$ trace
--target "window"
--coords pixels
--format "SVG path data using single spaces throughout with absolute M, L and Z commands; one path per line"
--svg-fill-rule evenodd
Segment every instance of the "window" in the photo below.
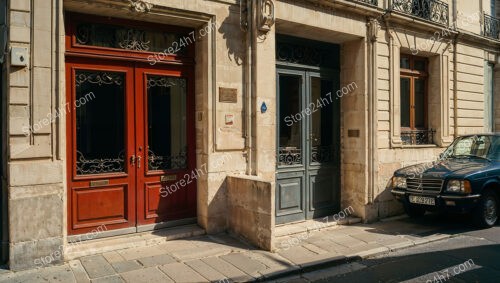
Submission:
M 400 93 L 401 133 L 403 144 L 432 144 L 433 131 L 428 129 L 428 93 L 427 89 L 428 77 L 427 68 L 428 70 L 428 60 L 425 58 L 402 54 L 400 62 L 401 75 L 400 78 Z

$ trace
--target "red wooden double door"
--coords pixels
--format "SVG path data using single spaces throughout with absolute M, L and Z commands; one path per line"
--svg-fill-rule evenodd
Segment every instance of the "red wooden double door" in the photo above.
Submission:
M 65 110 L 67 118 L 68 202 L 68 231 L 69 235 L 85 233 L 105 224 L 106 230 L 121 229 L 127 231 L 151 229 L 196 217 L 196 180 L 186 178 L 195 168 L 193 73 L 190 66 L 152 66 L 146 63 L 73 57 L 66 59 L 67 99 L 68 103 Z

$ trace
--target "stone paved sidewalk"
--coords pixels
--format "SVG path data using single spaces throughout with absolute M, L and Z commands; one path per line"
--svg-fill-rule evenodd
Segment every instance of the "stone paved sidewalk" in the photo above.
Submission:
M 187 239 L 169 241 L 149 247 L 131 248 L 83 257 L 58 266 L 18 272 L 4 271 L 0 273 L 0 282 L 91 282 L 95 283 L 134 282 L 234 282 L 269 281 L 282 277 L 340 264 L 399 249 L 451 237 L 452 233 L 443 234 L 436 232 L 436 226 L 420 224 L 405 219 L 371 224 L 358 224 L 347 226 L 335 226 L 319 231 L 291 235 L 278 238 L 276 245 L 278 249 L 276 253 L 260 251 L 226 234 L 197 236 Z

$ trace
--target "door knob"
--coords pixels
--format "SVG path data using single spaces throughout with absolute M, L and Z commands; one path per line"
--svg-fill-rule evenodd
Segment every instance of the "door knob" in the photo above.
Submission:
M 138 156 L 137 159 L 138 168 L 142 167 L 141 166 L 141 156 Z
M 132 155 L 130 158 L 130 163 L 133 167 L 135 164 L 135 155 Z

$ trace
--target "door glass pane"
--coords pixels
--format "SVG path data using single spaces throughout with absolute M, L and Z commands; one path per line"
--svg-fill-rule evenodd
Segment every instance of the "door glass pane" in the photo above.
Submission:
M 310 133 L 311 152 L 310 154 L 311 162 L 328 162 L 333 160 L 333 107 L 332 94 L 333 84 L 331 80 L 326 80 L 316 77 L 311 77 L 311 100 L 308 107 L 311 112 L 311 124 Z
M 302 164 L 302 154 L 301 137 L 302 122 L 305 118 L 301 113 L 302 83 L 301 76 L 291 75 L 280 75 L 279 78 L 279 130 L 279 144 L 278 165 L 291 165 Z
M 76 89 L 76 99 L 75 103 L 76 111 L 76 136 L 77 158 L 76 163 L 78 175 L 110 173 L 115 172 L 124 172 L 125 146 L 125 74 L 121 73 L 92 71 L 82 71 L 78 70 L 76 73 L 75 83 Z
M 425 128 L 425 79 L 415 79 L 415 113 L 415 127 L 418 128 Z
M 410 79 L 408 78 L 401 78 L 400 83 L 400 93 L 401 99 L 400 97 L 401 106 L 400 110 L 401 114 L 401 127 L 410 127 Z
M 148 133 L 148 170 L 156 170 L 183 169 L 187 167 L 186 98 L 186 80 L 182 78 L 169 77 L 165 76 L 147 75 L 147 99 L 148 115 L 147 119 Z
M 128 27 L 94 23 L 79 23 L 76 27 L 76 31 L 75 35 L 77 44 L 83 45 L 103 47 L 138 51 L 159 52 L 163 52 L 173 54 L 185 54 L 186 50 L 185 45 L 192 44 L 192 36 L 164 32 L 160 30 L 142 29 L 136 29 Z M 183 45 L 180 45 L 182 39 Z

